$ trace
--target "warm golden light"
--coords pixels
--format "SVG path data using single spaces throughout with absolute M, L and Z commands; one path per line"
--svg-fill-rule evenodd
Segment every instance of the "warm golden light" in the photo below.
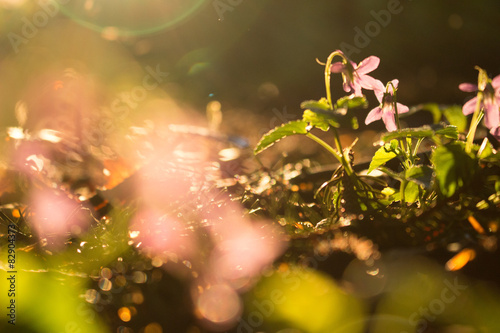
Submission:
M 124 322 L 128 322 L 131 320 L 132 316 L 130 309 L 126 307 L 123 307 L 118 310 L 118 315 L 120 319 Z

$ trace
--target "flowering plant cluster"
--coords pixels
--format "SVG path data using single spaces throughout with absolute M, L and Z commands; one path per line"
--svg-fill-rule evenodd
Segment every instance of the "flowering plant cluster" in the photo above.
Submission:
M 440 106 L 436 104 L 424 104 L 410 108 L 398 102 L 397 95 L 399 81 L 395 79 L 385 84 L 369 75 L 380 64 L 380 58 L 370 56 L 358 64 L 347 58 L 342 51 L 337 50 L 330 55 L 325 63 L 319 63 L 325 66 L 326 97 L 316 100 L 305 101 L 300 106 L 304 110 L 302 119 L 289 122 L 266 133 L 254 150 L 257 155 L 282 138 L 292 135 L 303 135 L 315 141 L 328 150 L 339 163 L 339 167 L 318 183 L 313 202 L 304 203 L 302 216 L 313 216 L 306 212 L 316 205 L 321 219 L 307 219 L 304 230 L 314 233 L 360 224 L 366 230 L 371 228 L 368 220 L 378 226 L 383 225 L 399 226 L 407 236 L 406 243 L 427 242 L 451 228 L 455 224 L 470 226 L 462 237 L 482 237 L 487 229 L 482 223 L 489 223 L 499 208 L 500 187 L 498 143 L 499 135 L 500 76 L 490 79 L 486 71 L 478 67 L 478 85 L 466 83 L 460 85 L 460 90 L 478 94 L 462 106 Z M 343 147 L 339 137 L 340 118 L 355 113 L 352 109 L 368 106 L 364 93 L 372 91 L 380 104 L 367 113 L 365 125 L 382 119 L 388 132 L 381 135 L 381 144 L 368 165 L 355 165 L 353 148 L 357 140 L 348 147 Z M 427 110 L 433 114 L 434 123 L 416 128 L 402 128 L 399 117 Z M 342 75 L 343 89 L 348 95 L 333 102 L 330 86 L 331 74 Z M 334 147 L 313 133 L 315 129 L 333 132 Z M 484 116 L 484 126 L 490 131 L 481 139 L 481 121 Z M 469 127 L 465 115 L 473 114 Z M 338 57 L 340 61 L 332 61 Z
M 462 106 L 443 106 L 431 103 L 410 107 L 398 102 L 398 79 L 384 83 L 370 75 L 379 65 L 381 60 L 373 55 L 357 64 L 340 51 L 334 51 L 324 63 L 326 97 L 301 102 L 302 118 L 280 125 L 264 135 L 253 151 L 257 155 L 285 137 L 302 135 L 324 147 L 336 161 L 334 168 L 314 165 L 309 159 L 272 167 L 262 166 L 253 172 L 244 171 L 242 159 L 248 162 L 244 145 L 238 145 L 214 129 L 146 122 L 144 127 L 132 126 L 121 142 L 126 142 L 132 166 L 109 146 L 82 146 L 72 131 L 39 122 L 46 127 L 39 130 L 18 127 L 6 129 L 4 170 L 0 167 L 0 252 L 9 254 L 0 259 L 0 271 L 19 271 L 19 318 L 31 318 L 19 327 L 39 331 L 66 331 L 69 326 L 85 332 L 108 332 L 108 326 L 119 332 L 162 332 L 164 327 L 176 332 L 220 332 L 233 329 L 237 332 L 386 332 L 423 331 L 435 321 L 439 328 L 446 323 L 496 332 L 500 331 L 496 315 L 500 310 L 497 294 L 482 286 L 470 286 L 449 272 L 440 271 L 415 260 L 392 265 L 390 257 L 385 263 L 385 249 L 444 249 L 451 253 L 444 269 L 458 271 L 475 258 L 498 251 L 500 192 L 500 75 L 492 79 L 478 66 L 478 84 L 462 83 L 459 89 L 476 95 Z M 366 114 L 365 125 L 381 120 L 387 129 L 377 140 L 377 148 L 369 163 L 357 164 L 353 158 L 357 138 L 347 148 L 338 133 L 348 117 L 357 130 L 356 109 L 368 107 L 366 94 L 373 94 L 379 103 Z M 336 265 L 335 279 L 322 273 L 320 265 L 334 258 L 336 251 L 353 257 L 347 268 Z M 416 112 L 431 112 L 433 124 L 407 129 L 399 119 Z M 332 100 L 331 76 L 341 75 L 345 96 Z M 409 272 L 411 276 L 395 287 L 390 282 Z M 15 114 L 21 119 L 27 117 L 20 102 Z M 0 288 L 8 291 L 12 282 L 3 277 Z M 41 309 L 48 309 L 59 316 L 45 318 Z M 483 299 L 479 308 L 472 300 Z M 375 296 L 382 300 L 374 307 Z

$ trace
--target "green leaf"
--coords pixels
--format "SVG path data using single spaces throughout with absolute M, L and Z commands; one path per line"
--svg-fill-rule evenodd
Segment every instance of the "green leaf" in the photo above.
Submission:
M 304 121 L 292 121 L 275 128 L 264 135 L 259 142 L 254 150 L 254 154 L 258 154 L 272 145 L 276 142 L 285 137 L 298 134 L 308 134 L 308 122 Z
M 426 189 L 430 189 L 433 175 L 433 170 L 431 167 L 424 165 L 420 165 L 418 166 L 413 166 L 405 171 L 405 175 L 406 179 L 419 185 Z
M 366 99 L 365 96 L 359 97 L 355 97 L 351 95 L 350 96 L 346 96 L 339 99 L 336 101 L 335 106 L 336 113 L 344 115 L 347 111 L 349 109 L 360 107 L 366 108 L 368 104 Z
M 439 124 L 443 119 L 443 115 L 450 125 L 456 126 L 459 132 L 465 132 L 467 129 L 467 119 L 465 115 L 463 115 L 462 108 L 461 106 L 456 105 L 445 107 L 435 103 L 428 103 L 426 104 L 421 104 L 410 108 L 410 112 L 400 115 L 401 118 L 415 113 L 421 111 L 421 110 L 428 111 L 432 114 L 433 120 L 433 124 Z
M 413 203 L 419 199 L 420 192 L 420 188 L 417 183 L 412 182 L 408 182 L 404 190 L 404 198 L 407 203 Z
M 324 131 L 327 131 L 331 125 L 332 126 L 338 128 L 339 126 L 338 122 L 334 119 L 333 114 L 327 115 L 328 114 L 317 113 L 311 110 L 305 110 L 303 114 L 303 121 L 309 122 L 313 127 L 315 127 L 319 128 Z
M 482 159 L 488 159 L 491 157 L 493 158 L 490 160 L 494 161 L 496 157 L 497 162 L 499 159 L 498 160 L 499 155 L 494 153 L 491 143 L 488 142 L 485 146 L 483 150 L 482 150 L 479 155 L 480 145 L 477 150 L 478 151 L 478 155 L 477 156 Z M 475 145 L 472 147 L 475 148 Z
M 411 137 L 418 138 L 432 137 L 434 135 L 434 131 L 429 127 L 431 126 L 425 126 L 418 128 L 414 128 L 404 129 L 400 131 L 396 131 L 387 133 L 382 136 L 382 140 L 385 142 L 388 142 L 395 139 L 407 138 Z
M 332 111 L 333 109 L 326 98 L 322 98 L 318 101 L 314 100 L 308 100 L 301 103 L 300 107 L 303 109 L 308 109 L 314 111 Z
M 404 191 L 405 195 L 405 202 L 412 203 L 416 201 L 420 198 L 420 195 L 424 189 L 428 189 L 431 187 L 431 183 L 433 174 L 433 170 L 428 166 L 413 166 L 405 171 L 405 178 L 409 181 L 406 186 Z
M 431 157 L 431 161 L 435 169 L 437 185 L 440 193 L 446 197 L 450 197 L 457 192 L 457 190 L 466 185 L 471 181 L 474 175 L 477 165 L 473 159 L 465 152 L 463 143 L 456 142 L 436 148 Z
M 369 173 L 379 167 L 383 165 L 390 160 L 396 157 L 400 154 L 400 151 L 398 147 L 397 149 L 397 141 L 395 146 L 391 144 L 386 144 L 378 149 L 374 155 L 369 167 L 368 172 Z
M 337 127 L 341 126 L 336 120 L 334 115 L 333 110 L 326 98 L 321 98 L 319 101 L 311 100 L 305 101 L 301 103 L 301 108 L 305 109 L 303 116 L 303 121 L 309 122 L 313 127 L 316 127 L 324 131 L 328 130 L 330 126 Z
M 447 121 L 452 125 L 456 126 L 458 131 L 461 132 L 465 132 L 467 129 L 468 124 L 467 119 L 467 117 L 463 114 L 462 107 L 458 106 L 452 106 L 443 110 L 443 113 Z
M 439 129 L 435 131 L 435 134 L 441 135 L 448 138 L 456 140 L 458 139 L 458 130 L 456 126 L 450 125 L 443 128 Z
M 449 138 L 454 139 L 458 139 L 458 132 L 456 126 L 446 125 L 440 125 L 442 124 L 430 126 L 426 125 L 418 128 L 412 128 L 404 129 L 400 131 L 389 132 L 382 136 L 382 141 L 387 142 L 396 139 L 411 138 L 430 138 L 436 135 L 442 135 Z

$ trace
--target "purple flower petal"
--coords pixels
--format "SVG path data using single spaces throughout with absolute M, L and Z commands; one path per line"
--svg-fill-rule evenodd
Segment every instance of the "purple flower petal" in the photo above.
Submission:
M 495 127 L 497 128 L 492 128 L 490 131 L 490 132 L 496 139 L 500 141 L 500 127 Z
M 349 93 L 350 92 L 355 88 L 352 83 L 353 82 L 344 82 L 343 84 L 343 88 L 345 92 Z
M 397 106 L 398 114 L 405 113 L 409 111 L 409 107 L 400 103 L 397 103 Z
M 463 83 L 459 85 L 459 89 L 465 92 L 474 92 L 478 90 L 478 86 L 474 84 L 470 83 Z
M 330 71 L 334 73 L 340 73 L 344 71 L 345 69 L 345 65 L 340 62 L 336 62 L 336 63 L 331 64 Z
M 382 83 L 378 80 L 373 78 L 373 77 L 366 75 L 360 75 L 359 84 L 361 87 L 367 90 L 373 90 L 380 89 L 380 87 L 383 92 L 384 88 L 384 87 Z
M 473 98 L 464 104 L 463 109 L 463 113 L 464 115 L 468 115 L 474 113 L 476 106 L 477 101 L 477 97 L 475 97 Z
M 376 107 L 369 112 L 365 120 L 365 124 L 367 125 L 377 120 L 381 119 L 382 115 L 382 110 L 380 107 Z
M 391 82 L 394 87 L 395 88 L 397 89 L 399 84 L 399 80 L 397 79 L 393 79 Z M 392 96 L 393 92 L 392 87 L 389 87 L 389 91 L 391 94 Z
M 380 63 L 380 59 L 375 56 L 371 56 L 361 61 L 356 70 L 359 74 L 365 74 L 370 72 L 376 69 Z
M 354 91 L 354 95 L 358 97 L 362 97 L 363 96 L 362 91 L 362 86 L 358 84 L 353 84 Z
M 485 116 L 484 120 L 485 122 L 485 126 L 490 129 L 498 127 L 500 120 L 500 114 L 499 107 L 495 102 L 490 99 L 485 99 L 484 104 L 485 112 Z
M 497 75 L 494 79 L 493 77 L 491 84 L 495 89 L 496 90 L 500 88 L 500 75 Z
M 386 129 L 390 132 L 397 130 L 397 126 L 396 126 L 394 113 L 390 111 L 384 111 L 382 115 L 382 119 L 386 127 Z

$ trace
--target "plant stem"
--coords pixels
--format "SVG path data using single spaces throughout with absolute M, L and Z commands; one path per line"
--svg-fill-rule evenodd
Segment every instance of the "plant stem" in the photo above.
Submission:
M 400 190 L 400 201 L 402 206 L 405 207 L 405 190 L 408 182 L 404 176 L 402 180 L 401 179 Z
M 397 91 L 396 87 L 391 83 L 393 82 L 388 82 L 391 87 L 393 91 L 392 100 L 395 113 L 395 120 L 398 132 L 401 132 L 401 128 L 398 109 L 397 108 Z M 411 138 L 406 138 L 406 146 L 404 143 L 403 139 L 399 138 L 398 142 L 399 141 L 401 148 L 405 153 L 406 161 L 402 164 L 406 165 L 411 156 Z M 388 87 L 385 89 L 387 90 L 390 88 Z
M 334 156 L 340 163 L 344 164 L 342 161 L 342 157 L 340 153 L 338 152 L 332 147 L 324 141 L 315 135 L 311 133 L 307 133 L 306 136 L 311 139 L 318 143 L 322 146 Z
M 343 54 L 337 51 L 335 51 L 330 54 L 325 65 L 325 74 L 324 72 L 325 78 L 325 82 L 326 94 L 328 102 L 331 108 L 333 109 L 333 105 L 331 95 L 330 83 L 331 73 L 331 68 L 330 68 L 334 57 L 338 55 L 344 58 Z M 348 61 L 345 58 L 344 61 Z
M 483 93 L 480 91 L 479 93 L 478 91 L 476 106 L 471 122 L 470 128 L 468 133 L 467 136 L 467 140 L 465 150 L 468 154 L 469 153 L 473 150 L 472 149 L 473 142 L 477 128 L 480 119 L 481 105 L 483 97 Z

